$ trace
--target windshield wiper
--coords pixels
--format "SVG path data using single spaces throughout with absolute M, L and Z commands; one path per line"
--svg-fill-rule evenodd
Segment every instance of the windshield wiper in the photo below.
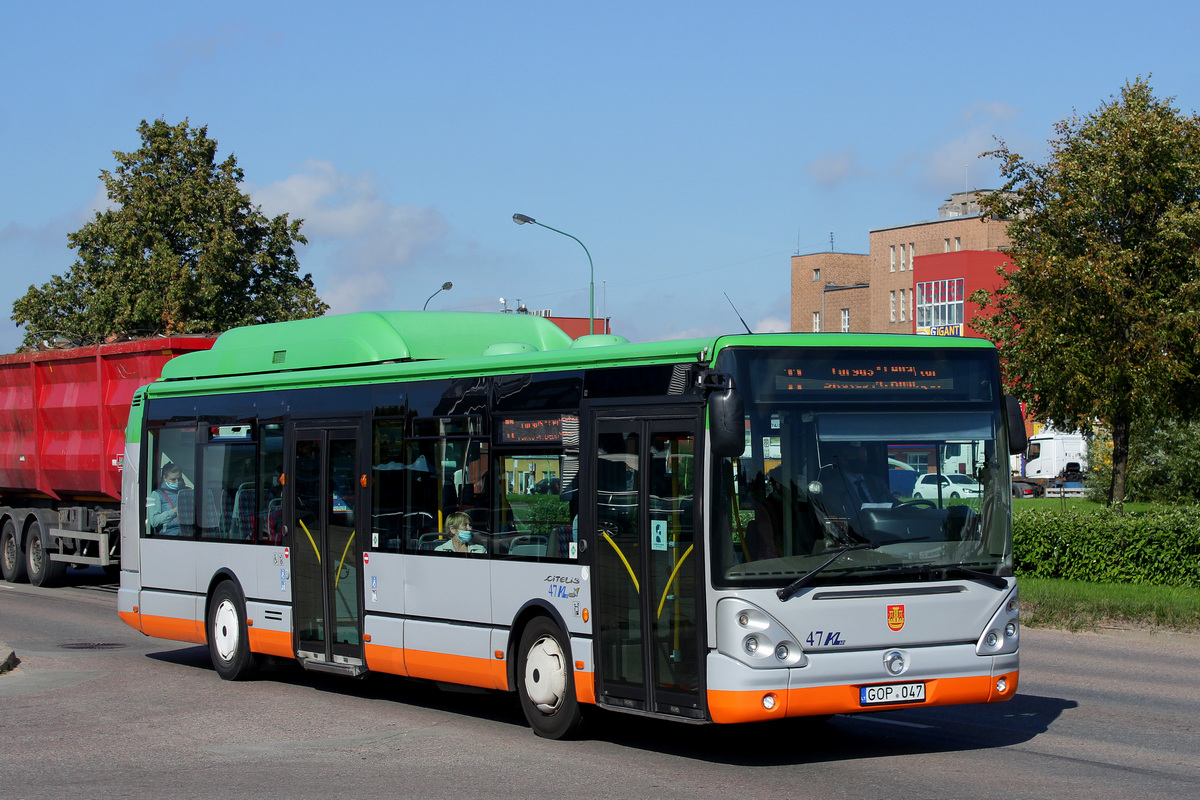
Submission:
M 824 562 L 803 575 L 788 585 L 777 590 L 776 594 L 781 601 L 786 601 L 796 594 L 799 590 L 809 583 L 811 579 L 847 552 L 854 550 L 861 550 L 875 547 L 875 545 L 864 543 L 856 545 L 846 545 L 836 551 Z
M 858 544 L 848 544 L 833 552 L 831 556 L 825 561 L 786 586 L 779 589 L 775 592 L 781 601 L 785 601 L 789 599 L 810 582 L 817 575 L 846 553 L 851 551 L 872 550 L 888 545 L 930 540 L 926 537 L 916 539 L 891 539 L 873 543 L 868 541 Z
M 1007 589 L 1008 583 L 1003 577 L 990 573 L 974 570 L 961 565 L 926 565 L 905 567 L 881 571 L 871 574 L 876 578 L 881 577 L 905 575 L 917 575 L 928 578 L 939 572 L 945 580 L 954 577 L 978 580 L 982 581 L 999 590 Z

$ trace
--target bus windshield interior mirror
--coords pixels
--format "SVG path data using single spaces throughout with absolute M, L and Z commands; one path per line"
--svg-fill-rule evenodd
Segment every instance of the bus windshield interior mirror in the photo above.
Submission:
M 1024 452 L 1028 443 L 1024 421 L 1019 401 L 1014 397 L 1006 395 L 1004 399 L 1006 405 L 1009 451 L 1013 455 L 1018 455 Z

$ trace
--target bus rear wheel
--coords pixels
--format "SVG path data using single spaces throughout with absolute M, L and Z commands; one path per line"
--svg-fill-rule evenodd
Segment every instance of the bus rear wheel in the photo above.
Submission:
M 522 709 L 528 722 L 536 734 L 545 738 L 562 739 L 571 737 L 578 729 L 582 716 L 576 694 L 568 640 L 556 625 L 545 617 L 537 617 L 526 627 L 521 638 L 517 680 Z
M 10 519 L 5 521 L 0 532 L 0 574 L 6 582 L 17 583 L 25 581 L 27 577 L 25 554 L 20 539 L 17 535 L 15 523 Z
M 41 587 L 54 586 L 66 572 L 66 562 L 52 560 L 43 543 L 40 524 L 35 522 L 31 524 L 26 537 L 26 561 L 29 580 L 31 584 Z
M 245 603 L 241 590 L 231 581 L 224 581 L 216 587 L 209 606 L 207 631 L 210 656 L 215 670 L 222 679 L 234 681 L 246 679 L 256 671 L 258 658 L 250 651 L 246 618 Z

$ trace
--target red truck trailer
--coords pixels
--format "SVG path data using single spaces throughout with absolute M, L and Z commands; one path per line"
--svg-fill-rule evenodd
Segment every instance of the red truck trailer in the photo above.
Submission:
M 118 566 L 121 476 L 130 403 L 136 389 L 158 378 L 165 363 L 179 354 L 210 348 L 215 339 L 208 337 L 174 336 L 67 349 L 54 349 L 0 356 L 0 570 L 5 581 L 47 585 L 61 578 L 68 564 Z

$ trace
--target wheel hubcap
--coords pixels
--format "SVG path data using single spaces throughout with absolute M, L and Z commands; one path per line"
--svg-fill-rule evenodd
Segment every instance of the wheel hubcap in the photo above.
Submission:
M 232 660 L 237 649 L 239 638 L 239 619 L 235 608 L 229 600 L 223 600 L 218 606 L 214 615 L 213 638 L 218 656 L 224 661 Z
M 566 665 L 564 655 L 556 640 L 548 636 L 541 638 L 531 647 L 526 660 L 524 683 L 528 697 L 542 713 L 549 714 L 555 713 L 562 704 L 566 685 Z
M 29 541 L 29 560 L 31 571 L 40 574 L 43 564 L 44 555 L 40 539 L 35 536 Z

